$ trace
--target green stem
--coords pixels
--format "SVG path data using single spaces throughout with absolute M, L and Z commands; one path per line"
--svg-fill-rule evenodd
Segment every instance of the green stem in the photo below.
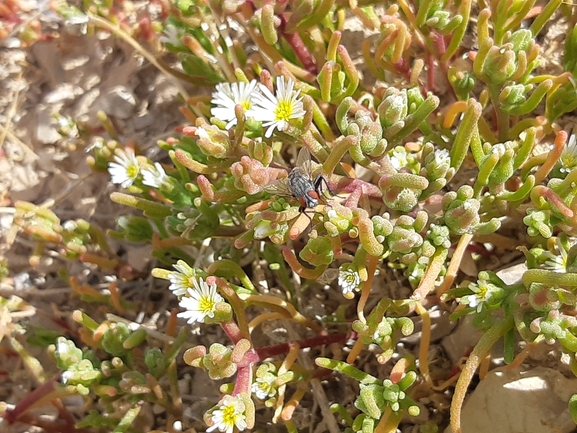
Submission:
M 509 134 L 509 129 L 510 119 L 510 115 L 501 110 L 499 100 L 499 89 L 493 86 L 489 86 L 489 92 L 492 103 L 497 120 L 498 136 L 499 140 L 503 142 L 507 141 Z
M 577 288 L 577 273 L 559 273 L 552 271 L 541 269 L 530 269 L 523 274 L 522 281 L 526 287 L 533 283 L 540 283 L 549 286 L 565 286 L 571 288 Z
M 453 433 L 462 433 L 461 426 L 461 410 L 467 391 L 469 385 L 477 368 L 480 364 L 482 360 L 490 351 L 492 347 L 506 332 L 513 327 L 514 323 L 513 317 L 507 317 L 500 322 L 494 325 L 485 332 L 471 353 L 460 375 L 456 385 L 450 411 L 451 416 L 450 425 Z
M 252 282 L 246 274 L 239 265 L 231 260 L 220 260 L 211 264 L 207 271 L 209 273 L 223 278 L 228 280 L 232 277 L 235 277 L 239 279 L 245 288 L 254 294 L 258 294 L 258 293 Z

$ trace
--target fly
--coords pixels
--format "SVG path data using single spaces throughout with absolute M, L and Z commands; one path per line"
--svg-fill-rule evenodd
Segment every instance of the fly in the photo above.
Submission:
M 286 178 L 280 179 L 276 183 L 265 188 L 268 192 L 292 197 L 299 201 L 300 206 L 298 211 L 304 212 L 308 209 L 313 209 L 318 205 L 323 193 L 322 188 L 323 184 L 330 191 L 326 179 L 320 174 L 313 179 L 310 153 L 308 149 L 303 147 L 299 152 L 295 166 L 290 172 Z

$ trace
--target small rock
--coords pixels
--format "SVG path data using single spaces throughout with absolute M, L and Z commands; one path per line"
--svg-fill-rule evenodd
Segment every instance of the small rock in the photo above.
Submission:
M 143 113 L 136 116 L 132 118 L 134 129 L 137 131 L 146 128 L 150 126 L 154 123 L 155 119 L 155 117 L 149 112 L 145 112 L 147 113 Z
M 127 258 L 128 264 L 137 271 L 142 272 L 147 268 L 149 262 L 152 255 L 152 246 L 150 245 L 139 247 L 128 247 Z
M 40 107 L 37 112 L 37 117 L 36 134 L 35 139 L 41 144 L 51 144 L 57 142 L 61 137 L 56 128 L 56 120 L 52 117 L 51 113 L 48 108 Z
M 574 430 L 575 426 L 568 411 L 568 400 L 573 393 L 577 393 L 577 379 L 568 379 L 553 369 L 538 367 L 529 371 L 499 369 L 489 372 L 485 379 L 481 381 L 466 402 L 461 415 L 462 432 L 489 433 L 568 433 Z M 449 427 L 445 433 L 452 432 Z
M 477 343 L 483 334 L 484 333 L 472 325 L 473 316 L 469 315 L 461 319 L 455 331 L 443 339 L 441 343 L 453 365 L 457 364 L 461 357 L 468 355 L 470 349 L 472 349 Z
M 45 95 L 44 100 L 45 104 L 55 104 L 73 100 L 78 96 L 82 94 L 83 90 L 77 86 L 68 83 L 58 84 L 55 89 Z
M 133 115 L 136 104 L 136 100 L 134 94 L 127 87 L 118 85 L 111 88 L 99 97 L 92 108 L 95 112 L 103 111 L 108 115 L 120 119 L 128 119 Z
M 30 274 L 26 272 L 24 272 L 14 275 L 13 279 L 14 287 L 17 292 L 30 290 L 29 289 L 33 286 L 30 276 Z
M 520 282 L 525 271 L 527 271 L 527 267 L 526 263 L 522 263 L 503 269 L 497 272 L 497 276 L 503 280 L 506 284 L 510 285 L 515 284 Z
M 0 215 L 0 236 L 4 236 L 11 229 L 14 219 L 15 209 L 10 207 L 5 207 Z
M 65 21 L 63 28 L 63 32 L 69 35 L 78 37 L 87 34 L 87 27 L 89 19 L 87 15 L 74 15 Z

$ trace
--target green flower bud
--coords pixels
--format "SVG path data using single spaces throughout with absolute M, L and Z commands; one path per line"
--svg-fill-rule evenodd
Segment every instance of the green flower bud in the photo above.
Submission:
M 54 353 L 56 361 L 57 367 L 62 370 L 66 370 L 70 367 L 78 363 L 83 359 L 83 355 L 82 351 L 75 346 L 74 342 L 67 339 L 63 337 L 59 337 L 56 341 L 56 349 Z
M 501 48 L 494 46 L 490 48 L 483 66 L 483 74 L 488 77 L 489 81 L 495 85 L 499 85 L 503 84 L 511 78 L 517 69 L 517 62 L 516 53 L 512 48 L 512 44 L 506 44 Z
M 510 37 L 507 42 L 513 46 L 513 50 L 517 53 L 521 51 L 530 52 L 535 42 L 534 36 L 531 30 L 527 29 L 519 29 L 513 33 Z
M 120 229 L 120 236 L 121 236 L 131 242 L 136 242 L 151 241 L 154 231 L 149 219 L 138 216 L 121 216 L 117 218 L 116 222 Z
M 99 381 L 102 377 L 102 373 L 96 369 L 91 361 L 87 359 L 83 359 L 77 364 L 70 366 L 62 375 L 61 379 L 64 384 L 77 386 L 77 390 L 83 395 L 86 395 L 91 384 Z
M 111 323 L 107 330 L 104 333 L 100 341 L 103 349 L 111 355 L 120 357 L 126 354 L 129 350 L 124 347 L 125 340 L 130 336 L 131 332 L 127 325 L 121 322 L 117 323 Z
M 451 20 L 451 12 L 445 11 L 440 10 L 435 12 L 431 17 L 427 19 L 426 23 L 429 27 L 441 30 L 449 24 Z
M 463 100 L 464 101 L 468 100 L 470 92 L 472 91 L 475 85 L 475 76 L 471 72 L 467 71 L 455 66 L 451 66 L 448 71 L 448 75 L 449 81 L 455 92 L 459 100 Z
M 318 237 L 310 240 L 308 242 L 299 254 L 299 257 L 314 266 L 328 265 L 332 263 L 334 259 L 334 254 L 331 242 L 328 237 Z
M 376 215 L 371 218 L 374 228 L 374 234 L 381 243 L 384 242 L 385 238 L 391 234 L 393 230 L 393 225 L 389 219 Z M 383 238 L 380 241 L 379 238 Z
M 208 215 L 214 213 L 213 206 L 207 206 L 205 202 L 199 203 L 195 201 L 195 204 L 200 204 L 200 207 L 192 207 L 172 208 L 173 215 L 168 216 L 165 220 L 170 233 L 184 238 L 190 240 L 203 240 L 211 236 L 218 227 L 218 217 L 215 215 Z
M 400 91 L 390 86 L 385 92 L 383 100 L 377 109 L 381 125 L 385 128 L 390 128 L 398 122 L 400 122 L 407 116 L 408 110 L 408 104 L 407 93 L 405 89 Z
M 403 254 L 407 254 L 418 248 L 423 244 L 423 237 L 411 227 L 404 227 L 396 224 L 392 233 L 387 238 L 387 243 L 391 252 L 394 252 Z
M 329 236 L 334 237 L 347 232 L 352 228 L 353 213 L 351 209 L 346 207 L 339 204 L 335 204 L 327 213 L 328 221 L 324 223 L 326 229 Z
M 423 96 L 419 87 L 412 87 L 406 91 L 407 97 L 408 114 L 412 114 L 425 102 L 425 98 Z
M 155 378 L 159 378 L 163 375 L 166 370 L 166 360 L 160 348 L 155 347 L 146 349 L 144 356 L 144 361 L 149 371 Z
M 249 143 L 249 156 L 254 159 L 259 161 L 265 166 L 269 166 L 273 159 L 274 153 L 272 147 L 266 143 L 259 139 L 260 140 L 251 140 Z
M 442 247 L 448 249 L 451 247 L 450 231 L 447 226 L 441 225 L 431 224 L 428 231 L 426 235 L 426 239 L 430 241 L 434 246 L 438 247 Z
M 237 365 L 232 360 L 232 350 L 218 343 L 213 343 L 209 349 L 209 353 L 202 358 L 201 367 L 205 368 L 208 372 L 209 377 L 214 380 L 220 380 L 234 375 L 237 370 Z
M 540 317 L 533 320 L 530 325 L 531 332 L 545 336 L 547 344 L 552 344 L 557 340 L 566 348 L 573 352 L 577 349 L 577 345 L 575 342 L 575 338 L 569 330 L 577 325 L 577 319 L 574 317 L 565 315 L 556 310 L 548 311 L 546 318 Z
M 526 102 L 527 98 L 527 94 L 532 90 L 532 85 L 515 84 L 513 85 L 505 86 L 500 95 L 499 94 L 499 99 L 501 103 L 501 106 L 504 111 L 508 112 L 522 105 Z
M 289 210 L 292 206 L 287 198 L 283 197 L 275 197 L 275 201 L 269 203 L 269 208 L 276 212 L 281 212 Z
M 553 233 L 553 226 L 550 220 L 550 214 L 549 212 L 536 209 L 528 209 L 527 211 L 528 215 L 523 218 L 523 222 L 527 227 L 527 232 L 529 236 L 535 236 L 540 235 L 547 239 L 551 237 Z

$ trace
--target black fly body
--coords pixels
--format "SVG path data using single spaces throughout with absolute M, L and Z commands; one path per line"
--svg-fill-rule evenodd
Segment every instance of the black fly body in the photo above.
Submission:
M 295 166 L 290 172 L 286 178 L 280 179 L 275 184 L 271 185 L 266 188 L 268 192 L 292 197 L 299 201 L 300 206 L 299 210 L 306 213 L 306 209 L 313 209 L 319 204 L 319 200 L 324 196 L 323 191 L 323 185 L 330 192 L 326 179 L 320 174 L 313 179 L 310 153 L 308 149 L 303 147 L 299 152 Z

